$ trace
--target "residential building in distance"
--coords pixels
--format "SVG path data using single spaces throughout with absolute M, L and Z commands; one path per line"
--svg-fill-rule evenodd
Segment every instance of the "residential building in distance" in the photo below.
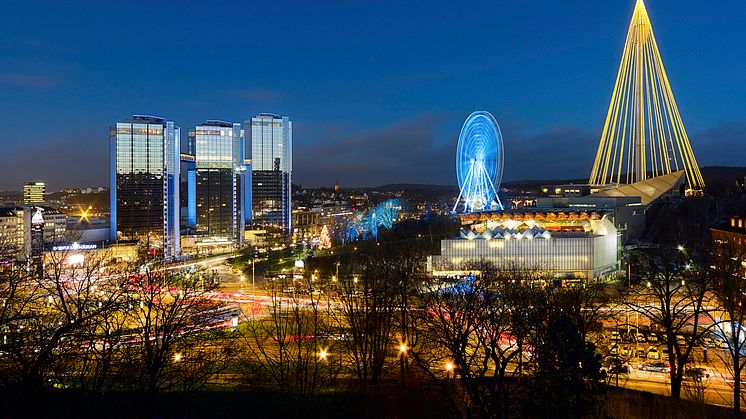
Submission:
M 173 122 L 160 117 L 145 115 L 136 115 L 112 126 L 110 130 L 110 194 L 111 240 L 126 239 L 138 239 L 153 250 L 160 249 L 164 257 L 168 259 L 178 257 L 180 250 L 179 172 L 180 166 L 180 128 Z
M 189 133 L 189 143 L 194 145 L 194 167 L 188 174 L 188 223 L 198 235 L 213 240 L 224 237 L 237 245 L 242 242 L 245 228 L 245 202 L 246 190 L 249 186 L 245 180 L 246 171 L 244 153 L 245 142 L 241 124 L 215 120 L 209 120 Z
M 41 182 L 26 182 L 23 187 L 23 205 L 36 205 L 45 202 L 45 183 Z
M 292 123 L 288 117 L 263 112 L 245 123 L 245 131 L 249 136 L 251 168 L 251 219 L 254 225 L 270 226 L 279 227 L 284 234 L 292 234 L 292 207 L 291 196 L 292 174 Z
M 716 259 L 725 258 L 734 258 L 741 259 L 744 266 L 744 277 L 746 277 L 746 218 L 739 216 L 732 216 L 729 221 L 711 228 L 712 244 L 713 255 Z
M 67 215 L 51 207 L 33 206 L 8 206 L 0 208 L 0 254 L 13 255 L 20 259 L 27 259 L 33 254 L 39 255 L 42 250 L 64 242 L 67 238 Z

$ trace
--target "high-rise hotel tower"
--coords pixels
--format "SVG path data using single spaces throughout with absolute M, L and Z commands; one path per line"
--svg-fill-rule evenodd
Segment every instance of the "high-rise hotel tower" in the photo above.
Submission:
M 261 113 L 246 123 L 245 131 L 249 136 L 252 184 L 252 220 L 255 225 L 267 225 L 279 227 L 286 234 L 292 233 L 291 218 L 292 207 L 291 198 L 292 166 L 292 123 L 289 118 L 267 113 Z
M 194 149 L 194 173 L 190 170 L 188 177 L 189 187 L 188 211 L 190 227 L 194 228 L 197 234 L 213 238 L 218 237 L 229 238 L 236 243 L 243 242 L 245 219 L 244 215 L 245 201 L 249 186 L 245 180 L 246 169 L 244 155 L 244 137 L 241 124 L 214 120 L 209 120 L 189 133 L 189 143 Z
M 111 240 L 126 239 L 137 239 L 147 244 L 150 249 L 162 249 L 163 255 L 167 260 L 179 256 L 180 242 L 179 207 L 179 177 L 180 129 L 172 122 L 160 117 L 145 115 L 135 115 L 110 127 L 110 176 Z

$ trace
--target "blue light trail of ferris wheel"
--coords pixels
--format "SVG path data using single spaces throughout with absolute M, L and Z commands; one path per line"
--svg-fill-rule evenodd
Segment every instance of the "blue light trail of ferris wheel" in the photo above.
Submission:
M 499 127 L 494 117 L 489 112 L 479 111 L 471 114 L 463 124 L 458 143 L 456 157 L 456 167 L 460 193 L 453 208 L 453 212 L 475 212 L 489 210 L 500 210 L 504 209 L 497 192 L 501 183 L 503 168 L 503 141 Z

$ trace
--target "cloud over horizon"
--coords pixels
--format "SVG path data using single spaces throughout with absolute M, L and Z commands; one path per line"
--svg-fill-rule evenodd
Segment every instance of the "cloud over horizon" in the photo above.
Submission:
M 454 158 L 463 115 L 442 112 L 420 114 L 377 128 L 358 128 L 333 121 L 319 127 L 294 120 L 294 183 L 308 187 L 331 186 L 337 181 L 344 186 L 377 186 L 393 183 L 456 184 Z M 42 139 L 22 148 L 19 143 L 0 156 L 4 176 L 0 180 L 0 190 L 18 190 L 25 181 L 45 181 L 51 191 L 64 187 L 100 186 L 108 184 L 108 140 L 89 127 L 75 132 L 64 132 L 52 139 Z M 536 130 L 512 116 L 497 116 L 504 140 L 505 157 L 504 181 L 585 178 L 590 170 L 598 143 L 597 135 L 573 125 L 555 125 Z M 733 121 L 689 135 L 700 166 L 737 166 L 746 164 L 746 148 L 742 146 L 746 133 L 746 122 Z

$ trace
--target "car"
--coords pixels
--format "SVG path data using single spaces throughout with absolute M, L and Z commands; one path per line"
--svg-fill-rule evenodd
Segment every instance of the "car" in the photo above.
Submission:
M 287 287 L 283 289 L 284 294 L 285 293 L 287 293 L 291 294 L 296 292 L 296 288 L 294 287 Z
M 720 348 L 723 349 L 729 349 L 729 343 L 726 341 L 728 340 L 722 339 L 724 340 L 720 340 L 719 345 Z
M 610 344 L 609 353 L 612 355 L 618 355 L 619 353 L 619 348 L 618 344 L 615 343 L 611 345 Z
M 628 346 L 624 345 L 626 346 L 622 346 L 620 353 L 620 355 L 624 357 L 628 357 L 630 356 L 632 351 L 630 350 Z
M 611 332 L 611 335 L 610 340 L 614 341 L 618 341 L 621 340 L 620 334 L 619 331 L 615 330 Z
M 647 342 L 654 343 L 659 342 L 658 336 L 654 333 L 651 332 L 647 334 L 646 338 Z
M 715 343 L 713 339 L 709 337 L 704 337 L 702 340 L 702 346 L 705 348 L 713 348 L 715 345 Z
M 695 381 L 703 381 L 709 379 L 712 375 L 712 371 L 706 368 L 702 367 L 693 367 L 695 368 L 690 368 L 685 371 L 684 377 L 691 379 Z
M 608 357 L 602 361 L 602 365 L 601 370 L 602 374 L 624 374 L 628 373 L 630 368 L 627 362 L 617 357 Z
M 644 343 L 646 340 L 643 334 L 639 332 L 638 331 L 635 335 L 635 341 L 639 343 Z
M 686 345 L 686 338 L 682 335 L 676 335 L 676 340 L 679 345 Z
M 647 354 L 646 358 L 650 359 L 659 360 L 660 358 L 660 354 L 657 347 L 656 346 L 652 346 L 648 349 Z
M 660 372 L 666 372 L 664 373 L 670 372 L 671 367 L 667 364 L 662 362 L 647 362 L 639 365 L 638 369 L 643 371 Z

